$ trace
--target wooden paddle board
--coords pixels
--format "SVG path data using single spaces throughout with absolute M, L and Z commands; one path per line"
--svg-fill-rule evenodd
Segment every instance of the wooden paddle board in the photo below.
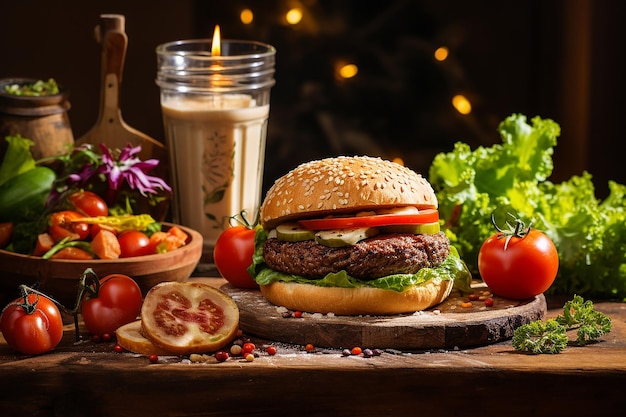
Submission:
M 468 296 L 453 295 L 440 305 L 422 312 L 388 316 L 342 316 L 304 313 L 300 318 L 286 317 L 285 309 L 271 304 L 256 290 L 239 289 L 229 284 L 219 287 L 234 299 L 240 310 L 240 327 L 243 332 L 270 340 L 301 345 L 312 343 L 316 347 L 339 348 L 350 348 L 354 346 L 365 348 L 416 350 L 465 348 L 496 343 L 511 338 L 515 329 L 521 325 L 543 318 L 547 310 L 545 298 L 542 294 L 524 302 L 491 296 L 494 302 L 493 306 L 488 307 L 483 300 L 474 300 L 468 308 Z M 488 290 L 483 284 L 472 286 L 476 294 L 481 295 Z
M 96 39 L 101 46 L 101 87 L 100 110 L 98 120 L 90 130 L 76 141 L 77 144 L 87 143 L 96 145 L 102 143 L 113 149 L 122 149 L 129 143 L 135 146 L 141 145 L 142 149 L 139 155 L 141 159 L 157 158 L 160 162 L 158 168 L 159 174 L 168 172 L 169 156 L 165 145 L 128 125 L 123 119 L 120 104 L 120 98 L 123 70 L 128 43 L 128 38 L 125 32 L 125 16 L 117 14 L 102 14 L 100 18 L 100 22 L 95 29 Z

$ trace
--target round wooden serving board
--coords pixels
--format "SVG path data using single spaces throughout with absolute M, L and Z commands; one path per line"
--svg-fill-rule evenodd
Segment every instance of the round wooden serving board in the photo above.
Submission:
M 243 332 L 273 341 L 303 345 L 310 343 L 317 347 L 336 348 L 350 348 L 354 346 L 365 348 L 418 350 L 423 349 L 449 349 L 470 347 L 490 344 L 509 339 L 517 327 L 535 320 L 543 319 L 547 309 L 545 297 L 541 294 L 530 300 L 519 301 L 493 296 L 494 305 L 488 308 L 482 300 L 472 301 L 472 307 L 461 307 L 462 303 L 468 301 L 468 296 L 451 296 L 443 303 L 426 311 L 409 314 L 386 316 L 341 316 L 304 313 L 301 318 L 284 317 L 282 309 L 266 301 L 258 290 L 238 289 L 228 283 L 219 288 L 234 299 L 240 310 L 240 327 Z M 476 294 L 480 295 L 488 289 L 482 285 L 472 286 Z

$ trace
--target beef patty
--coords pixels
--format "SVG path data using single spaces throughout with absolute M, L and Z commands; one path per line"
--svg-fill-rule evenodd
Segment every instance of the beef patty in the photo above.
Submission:
M 311 278 L 322 277 L 327 274 L 344 270 L 353 277 L 364 280 L 369 280 L 397 273 L 415 273 L 422 268 L 438 266 L 446 259 L 450 251 L 448 238 L 441 232 L 433 235 L 383 234 L 359 242 L 355 245 L 337 248 L 326 247 L 311 240 L 299 242 L 286 242 L 273 238 L 266 241 L 263 248 L 263 256 L 267 265 L 274 270 Z

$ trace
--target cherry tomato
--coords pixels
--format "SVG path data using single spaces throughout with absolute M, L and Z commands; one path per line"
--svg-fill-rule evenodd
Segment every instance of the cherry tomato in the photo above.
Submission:
M 63 323 L 59 309 L 51 300 L 46 297 L 31 293 L 25 297 L 14 299 L 3 311 L 0 320 L 0 329 L 8 345 L 15 350 L 21 353 L 32 355 L 42 354 L 55 348 L 61 340 L 63 335 Z
M 3 222 L 5 223 L 0 223 L 0 249 L 3 248 L 8 245 L 11 240 L 12 235 L 14 227 L 14 224 L 11 222 Z
M 75 221 L 86 216 L 72 210 L 66 210 L 53 213 L 50 218 L 49 234 L 51 235 L 55 242 L 57 242 L 65 238 L 69 238 L 71 240 L 84 240 L 90 235 L 90 227 L 87 223 Z
M 555 280 L 559 264 L 557 249 L 551 240 L 542 231 L 531 229 L 521 236 L 510 236 L 510 240 L 500 232 L 493 235 L 484 242 L 479 252 L 478 259 L 478 269 L 483 280 L 494 294 L 513 299 L 525 299 L 533 297 L 546 291 Z
M 219 272 L 225 279 L 235 286 L 241 288 L 259 288 L 256 283 L 246 269 L 252 264 L 252 258 L 254 251 L 254 244 L 255 230 L 242 226 L 234 226 L 224 231 L 217 239 L 214 250 L 214 261 Z
M 121 252 L 119 257 L 124 258 L 154 254 L 154 248 L 150 245 L 150 240 L 147 235 L 139 231 L 130 230 L 122 233 L 118 236 Z
M 67 198 L 77 211 L 86 216 L 94 217 L 99 216 L 108 216 L 108 207 L 105 201 L 101 197 L 94 193 L 89 191 L 79 191 L 72 194 Z
M 439 219 L 439 215 L 437 209 L 420 209 L 418 213 L 404 214 L 386 214 L 366 216 L 346 217 L 332 217 L 320 219 L 316 219 L 302 220 L 298 222 L 302 227 L 311 230 L 323 230 L 349 228 L 364 227 L 386 226 L 395 225 L 436 223 Z
M 49 258 L 53 259 L 57 259 L 80 260 L 90 260 L 94 257 L 87 251 L 83 249 L 75 247 L 64 247 Z
M 89 287 L 92 292 L 85 295 L 81 303 L 81 313 L 87 330 L 95 335 L 100 336 L 107 334 L 112 334 L 120 327 L 137 319 L 142 305 L 142 295 L 139 285 L 130 277 L 123 274 L 112 274 L 99 279 L 99 284 L 95 284 Z

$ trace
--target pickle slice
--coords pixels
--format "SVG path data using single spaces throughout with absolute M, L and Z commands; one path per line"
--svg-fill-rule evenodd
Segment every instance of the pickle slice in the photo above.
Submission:
M 379 230 L 383 233 L 413 234 L 435 234 L 440 232 L 440 226 L 438 222 L 431 223 L 409 225 L 397 225 L 381 226 Z
M 364 228 L 344 229 L 336 229 L 320 231 L 315 234 L 315 239 L 317 243 L 330 247 L 340 247 L 353 245 L 360 241 L 376 235 L 380 231 L 375 227 L 362 227 Z
M 277 239 L 284 241 L 293 242 L 303 241 L 308 240 L 313 240 L 315 236 L 314 232 L 301 227 L 296 223 L 284 223 L 277 226 L 275 230 L 276 230 Z

